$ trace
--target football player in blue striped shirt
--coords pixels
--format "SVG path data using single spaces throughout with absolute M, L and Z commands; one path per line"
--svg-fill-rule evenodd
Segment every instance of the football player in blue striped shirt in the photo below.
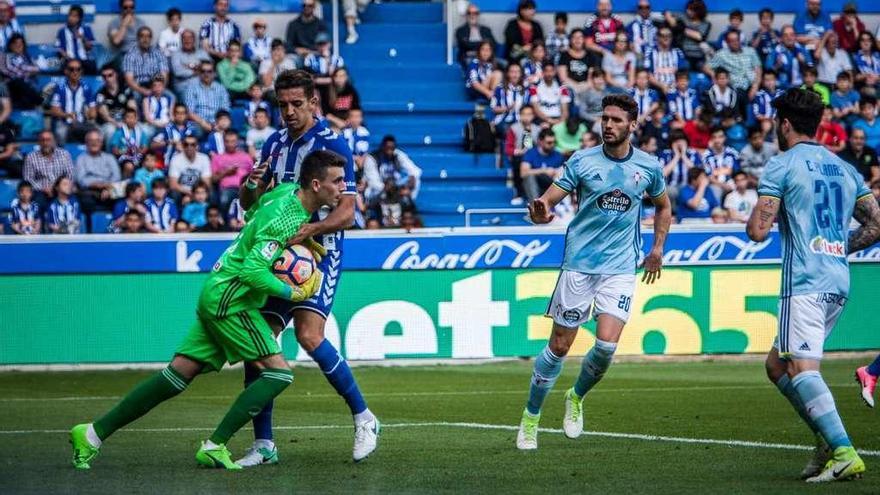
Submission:
M 689 87 L 689 73 L 685 70 L 681 70 L 676 73 L 676 90 L 667 95 L 667 101 L 669 112 L 682 128 L 687 121 L 695 120 L 702 108 L 699 95 L 696 90 Z
M 777 219 L 782 243 L 782 275 L 777 338 L 766 359 L 766 373 L 817 437 L 814 455 L 801 474 L 808 483 L 827 482 L 860 477 L 866 466 L 855 450 L 842 422 L 830 390 L 820 373 L 824 342 L 830 335 L 846 304 L 850 288 L 848 255 L 872 245 L 880 238 L 880 207 L 858 172 L 850 165 L 814 141 L 823 109 L 819 96 L 809 91 L 792 88 L 772 102 L 776 111 L 776 132 L 782 153 L 769 160 L 758 187 L 759 201 L 748 222 L 747 235 L 755 242 L 764 242 Z M 852 218 L 861 225 L 854 231 L 849 231 Z

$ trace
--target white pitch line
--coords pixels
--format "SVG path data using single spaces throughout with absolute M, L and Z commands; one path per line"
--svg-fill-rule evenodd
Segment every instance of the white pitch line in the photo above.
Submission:
M 761 442 L 755 441 L 696 438 L 617 432 L 585 431 L 581 436 L 587 436 L 655 442 L 713 445 L 746 448 L 806 451 L 811 451 L 815 447 L 805 445 Z M 517 431 L 519 426 L 461 422 L 419 422 L 410 423 L 383 424 L 382 428 L 430 428 L 435 427 L 511 431 Z M 186 428 L 131 428 L 120 431 L 127 432 L 164 433 L 194 432 L 199 431 L 212 431 L 214 428 L 192 427 Z M 276 426 L 274 430 L 285 431 L 329 430 L 352 429 L 352 425 L 303 425 L 301 426 Z M 69 433 L 69 430 L 57 429 L 33 430 L 0 430 L 0 435 L 49 434 Z M 880 457 L 880 450 L 857 450 L 861 456 Z M 563 429 L 539 428 L 541 432 L 559 434 L 563 433 Z

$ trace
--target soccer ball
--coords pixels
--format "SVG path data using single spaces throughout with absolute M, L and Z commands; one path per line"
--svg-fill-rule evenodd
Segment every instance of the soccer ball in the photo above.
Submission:
M 283 282 L 292 286 L 300 286 L 309 280 L 317 268 L 315 260 L 310 250 L 302 245 L 294 245 L 286 247 L 279 258 L 273 263 L 272 270 L 274 275 Z

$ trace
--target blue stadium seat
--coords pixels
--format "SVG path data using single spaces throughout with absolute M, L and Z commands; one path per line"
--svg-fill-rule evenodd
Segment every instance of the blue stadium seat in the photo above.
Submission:
M 9 213 L 0 213 L 0 226 L 2 226 L 2 230 L 5 235 L 12 235 L 14 234 L 11 227 L 11 217 Z
M 247 120 L 245 114 L 245 107 L 239 106 L 234 106 L 230 109 L 230 113 L 232 124 L 232 129 L 236 130 L 242 135 L 246 132 Z
M 5 179 L 0 181 L 0 211 L 4 211 L 9 210 L 12 200 L 16 198 L 17 194 L 16 190 L 20 181 L 16 179 Z
M 44 125 L 44 118 L 42 112 L 38 110 L 17 110 L 12 112 L 11 119 L 19 128 L 19 132 L 17 137 L 19 141 L 30 141 L 35 140 L 39 131 L 43 129 Z
M 20 0 L 16 5 L 16 16 L 20 23 L 25 24 L 36 24 L 40 23 L 61 25 L 65 22 L 68 11 L 71 6 L 77 4 L 82 6 L 84 13 L 84 21 L 91 24 L 94 20 L 94 16 L 96 11 L 96 5 L 94 1 L 69 0 Z
M 33 44 L 28 46 L 27 51 L 33 60 L 42 69 L 41 74 L 56 74 L 61 72 L 61 58 L 55 46 L 51 44 Z
M 64 149 L 68 151 L 71 155 L 73 161 L 75 162 L 78 156 L 86 152 L 86 148 L 84 144 L 79 144 L 69 143 L 64 146 Z
M 86 220 L 87 220 L 86 216 L 84 213 L 80 213 L 79 218 L 79 226 L 77 232 L 77 234 L 83 234 L 88 233 Z
M 107 212 L 96 212 L 91 215 L 91 233 L 108 233 L 108 229 L 111 223 L 112 219 L 112 214 Z

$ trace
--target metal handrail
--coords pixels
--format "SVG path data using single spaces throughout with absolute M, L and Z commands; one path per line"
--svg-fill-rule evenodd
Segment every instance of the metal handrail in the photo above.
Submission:
M 507 214 L 528 213 L 528 208 L 474 208 L 465 210 L 465 228 L 471 227 L 471 215 L 480 214 Z
M 444 18 L 447 28 L 446 53 L 446 61 L 447 65 L 453 65 L 453 53 L 454 31 L 453 21 L 455 18 L 455 5 L 454 7 L 455 0 L 445 0 Z
M 332 16 L 332 36 L 333 54 L 340 57 L 339 34 L 339 0 L 331 0 Z

